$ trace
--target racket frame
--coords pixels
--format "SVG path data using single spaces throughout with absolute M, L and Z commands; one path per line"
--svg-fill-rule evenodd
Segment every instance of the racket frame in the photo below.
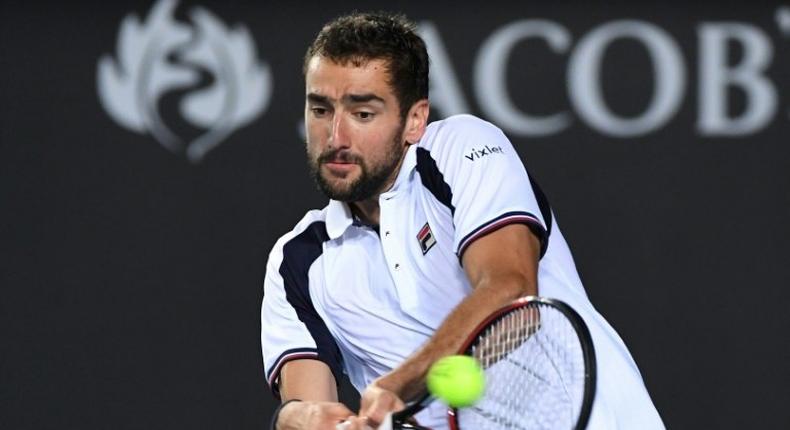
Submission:
M 536 303 L 551 306 L 558 309 L 566 316 L 578 335 L 585 364 L 585 384 L 582 401 L 582 406 L 574 430 L 582 430 L 586 428 L 592 408 L 596 385 L 596 359 L 592 339 L 588 328 L 579 314 L 570 306 L 559 300 L 545 297 L 533 296 L 525 296 L 514 301 L 491 314 L 487 319 L 480 323 L 467 339 L 460 351 L 465 355 L 471 355 L 471 349 L 480 335 L 489 327 L 495 324 L 514 310 L 528 306 L 532 303 Z M 462 430 L 459 426 L 457 419 L 457 408 L 449 408 L 448 413 L 448 419 L 451 430 Z
M 514 310 L 529 306 L 531 302 L 554 307 L 564 314 L 578 335 L 585 364 L 585 384 L 582 405 L 574 430 L 582 430 L 586 428 L 592 408 L 596 387 L 596 359 L 592 339 L 589 330 L 580 315 L 570 306 L 559 300 L 545 297 L 533 296 L 524 296 L 495 311 L 479 324 L 466 339 L 459 351 L 464 355 L 471 355 L 471 349 L 480 335 L 489 327 L 497 322 Z M 415 426 L 405 422 L 410 417 L 427 407 L 435 398 L 426 392 L 413 403 L 402 410 L 392 415 L 394 429 L 414 429 L 431 430 L 425 427 Z M 457 419 L 458 408 L 449 408 L 447 412 L 448 422 L 451 430 L 462 430 L 459 426 Z

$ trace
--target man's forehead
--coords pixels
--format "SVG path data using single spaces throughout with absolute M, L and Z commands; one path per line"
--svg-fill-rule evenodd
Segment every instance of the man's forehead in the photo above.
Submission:
M 383 102 L 390 96 L 394 96 L 389 85 L 386 65 L 384 60 L 375 59 L 369 60 L 363 64 L 355 65 L 351 63 L 341 64 L 325 57 L 314 56 L 309 62 L 306 72 L 306 95 L 320 96 L 329 99 L 345 99 L 357 101 L 363 96 Z
M 388 72 L 389 60 L 385 58 L 371 58 L 358 55 L 351 55 L 344 57 L 339 57 L 335 58 L 317 54 L 309 59 L 307 70 L 323 66 L 331 66 L 347 68 L 369 68 L 380 69 Z

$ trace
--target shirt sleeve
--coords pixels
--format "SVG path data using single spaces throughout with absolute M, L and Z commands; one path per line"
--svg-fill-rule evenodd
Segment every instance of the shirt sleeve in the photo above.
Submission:
M 502 227 L 514 223 L 526 224 L 541 242 L 541 258 L 546 252 L 551 225 L 551 211 L 544 195 L 529 175 L 523 163 L 511 143 L 501 130 L 490 123 L 469 115 L 461 115 L 445 119 L 429 140 L 429 153 L 446 185 L 455 228 L 454 245 L 459 260 L 470 244 L 477 239 Z
M 299 258 L 307 254 L 304 249 L 310 242 L 300 234 L 283 245 L 277 244 L 269 257 L 264 282 L 264 294 L 261 312 L 261 340 L 264 364 L 267 380 L 274 395 L 279 398 L 279 376 L 283 365 L 289 361 L 297 359 L 316 359 L 328 364 L 338 384 L 342 373 L 342 360 L 340 351 L 326 325 L 316 311 L 309 296 L 309 268 L 315 258 Z

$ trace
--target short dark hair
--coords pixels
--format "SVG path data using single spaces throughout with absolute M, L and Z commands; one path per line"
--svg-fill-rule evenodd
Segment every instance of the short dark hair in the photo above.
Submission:
M 384 59 L 387 65 L 390 78 L 388 83 L 392 88 L 399 102 L 401 118 L 405 118 L 412 105 L 419 100 L 428 98 L 429 86 L 429 62 L 426 45 L 417 33 L 415 24 L 402 15 L 383 12 L 365 13 L 356 12 L 335 19 L 324 26 L 306 52 L 303 68 L 305 74 L 309 61 L 315 56 L 320 56 L 342 65 L 352 64 L 358 66 L 375 59 Z

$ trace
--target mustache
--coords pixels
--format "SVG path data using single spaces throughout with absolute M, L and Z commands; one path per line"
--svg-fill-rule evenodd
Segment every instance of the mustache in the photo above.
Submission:
M 361 157 L 356 154 L 354 154 L 347 150 L 330 149 L 325 151 L 319 156 L 317 160 L 319 164 L 323 164 L 329 162 L 337 162 L 350 163 L 361 164 Z

